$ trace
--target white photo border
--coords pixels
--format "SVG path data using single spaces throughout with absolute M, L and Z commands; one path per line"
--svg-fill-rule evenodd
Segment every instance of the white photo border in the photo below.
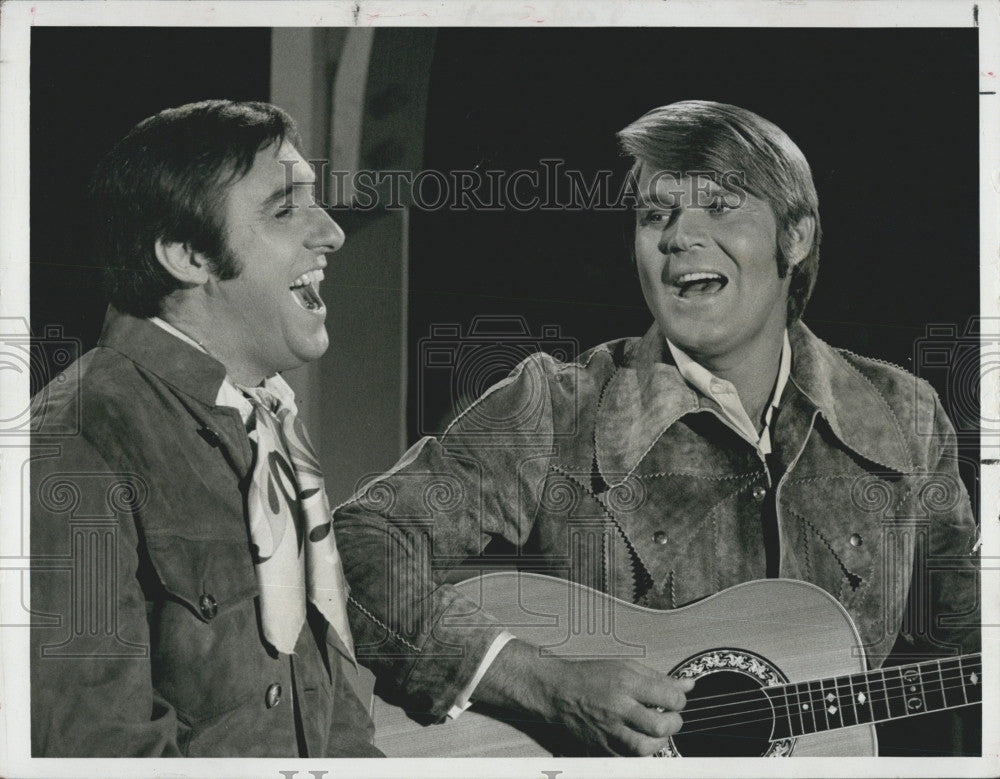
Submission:
M 980 59 L 980 316 L 1000 317 L 1000 97 L 1000 1 L 918 0 L 889 3 L 863 0 L 798 2 L 775 0 L 717 0 L 713 2 L 636 0 L 430 2 L 395 0 L 348 2 L 200 2 L 151 1 L 61 2 L 7 0 L 0 7 L 0 316 L 5 328 L 28 322 L 29 258 L 29 91 L 30 27 L 35 26 L 251 26 L 274 27 L 349 26 L 547 26 L 784 27 L 978 27 Z M 462 776 L 576 779 L 615 776 L 731 776 L 735 763 L 718 759 L 688 759 L 680 763 L 649 759 L 458 759 L 436 760 L 226 759 L 31 759 L 29 736 L 28 631 L 15 627 L 28 599 L 27 542 L 15 517 L 22 512 L 20 477 L 29 441 L 27 436 L 0 441 L 0 493 L 4 520 L 0 525 L 0 626 L 0 695 L 0 775 L 21 777 L 140 776 L 240 776 L 303 777 Z M 1000 771 L 1000 674 L 986 672 L 983 714 L 984 757 L 941 760 L 925 758 L 866 758 L 777 760 L 740 760 L 738 767 L 741 776 L 997 776 Z M 997 444 L 981 439 L 982 456 L 983 625 L 1000 626 L 1000 464 Z M 28 375 L 0 367 L 0 420 L 7 420 L 28 407 Z M 1000 375 L 983 358 L 981 399 L 984 417 L 1000 418 Z M 983 646 L 989 670 L 998 669 L 998 627 L 984 629 Z

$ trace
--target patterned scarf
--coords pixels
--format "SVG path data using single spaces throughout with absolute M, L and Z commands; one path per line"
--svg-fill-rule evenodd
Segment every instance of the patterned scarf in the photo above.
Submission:
M 307 596 L 324 616 L 333 630 L 340 651 L 356 665 L 353 643 L 347 617 L 347 597 L 349 590 L 333 532 L 332 518 L 318 459 L 291 398 L 282 403 L 264 387 L 240 388 L 255 408 L 255 428 L 248 434 L 255 453 L 255 463 L 248 498 L 248 509 L 253 555 L 259 585 L 262 622 L 265 638 L 280 651 L 291 655 L 305 619 Z

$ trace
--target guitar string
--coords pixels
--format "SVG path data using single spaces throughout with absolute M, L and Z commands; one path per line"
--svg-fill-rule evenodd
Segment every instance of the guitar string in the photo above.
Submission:
M 732 700 L 724 704 L 698 705 L 701 701 L 707 700 L 712 697 L 727 697 L 725 696 L 708 696 L 704 698 L 694 698 L 682 712 L 690 719 L 705 720 L 730 715 L 694 716 L 730 708 L 734 713 L 777 710 L 782 711 L 799 711 L 802 703 L 801 693 L 792 693 L 798 699 L 793 703 L 787 693 L 780 695 L 784 700 L 784 705 L 775 697 L 767 695 L 768 692 L 776 692 L 776 688 L 762 688 L 748 693 L 731 694 Z M 893 703 L 914 697 L 917 693 L 905 691 L 905 687 L 911 685 L 886 685 L 884 698 L 875 697 L 869 687 L 865 705 L 871 706 L 882 701 Z M 942 676 L 940 687 L 942 700 L 946 699 L 946 692 L 966 688 L 964 674 L 960 676 Z M 760 693 L 764 693 L 769 703 L 765 708 L 755 709 L 739 709 L 740 704 L 760 702 Z M 809 696 L 806 703 L 815 703 L 817 699 L 825 702 L 825 698 L 815 699 Z M 938 693 L 933 688 L 926 691 L 933 695 Z M 855 699 L 853 695 L 845 699 L 853 703 Z M 818 707 L 825 711 L 825 703 Z M 809 709 L 804 711 L 812 712 L 820 709 Z M 951 684 L 957 679 L 959 684 Z M 845 700 L 838 696 L 837 700 Z
M 975 672 L 981 675 L 981 653 L 971 653 L 960 657 L 927 661 L 916 664 L 889 667 L 877 670 L 801 682 L 785 682 L 779 685 L 761 688 L 773 691 L 779 691 L 796 687 L 800 685 L 815 684 L 834 686 L 838 684 L 869 684 L 869 680 L 873 680 L 875 674 L 882 674 L 885 682 L 892 681 L 884 678 L 886 673 L 900 674 L 912 670 L 920 672 L 940 663 L 940 668 L 943 674 L 958 669 L 963 676 L 966 672 Z M 744 691 L 697 697 L 692 701 L 705 701 L 745 695 Z M 721 668 L 718 671 L 725 671 L 731 669 Z
M 801 711 L 799 705 L 789 702 L 752 709 L 736 709 L 727 713 L 692 717 L 687 708 L 681 711 L 685 724 L 680 733 L 687 733 L 719 729 L 723 723 L 728 727 L 771 721 L 784 717 L 788 718 L 789 730 L 795 730 L 795 717 L 800 717 L 803 734 L 899 718 L 955 708 L 978 703 L 978 699 L 943 706 L 925 707 L 914 711 L 907 709 L 901 714 L 892 714 L 892 704 L 905 706 L 905 700 L 915 697 L 914 693 L 896 694 L 902 690 L 894 690 L 882 699 L 884 705 L 876 699 L 869 698 L 864 709 L 865 714 L 871 714 L 871 719 L 855 716 L 855 722 L 844 725 L 843 718 L 830 724 L 828 713 L 823 706 Z M 941 700 L 947 703 L 945 692 L 961 689 L 965 686 L 964 681 L 946 686 L 943 682 L 955 679 L 942 679 L 941 690 Z M 721 709 L 738 707 L 738 702 L 721 706 L 713 706 L 696 709 L 696 713 L 703 714 Z M 699 728 L 686 727 L 692 724 L 704 725 L 714 720 L 724 720 L 725 722 Z M 739 718 L 745 714 L 767 713 L 765 717 Z M 877 717 L 876 705 L 885 709 L 887 716 Z M 807 726 L 811 720 L 814 729 L 809 730 Z M 853 704 L 848 711 L 854 710 Z M 769 688 L 759 688 L 763 691 Z
M 694 712 L 685 709 L 681 711 L 687 721 L 705 721 L 747 713 L 762 711 L 797 712 L 801 710 L 804 714 L 810 716 L 816 712 L 827 712 L 825 702 L 808 709 L 800 709 L 801 704 L 789 702 L 783 705 L 778 703 L 758 708 L 739 708 L 738 704 L 730 704 L 726 706 L 714 706 L 695 710 Z M 876 698 L 867 699 L 862 705 L 866 711 L 881 708 L 891 711 L 891 705 L 880 705 L 884 702 L 888 704 L 896 704 L 919 696 L 915 693 L 907 693 L 899 694 L 900 690 L 894 692 L 880 699 Z M 944 692 L 962 689 L 962 685 L 949 685 L 943 687 Z M 729 713 L 719 714 L 713 713 L 724 709 L 730 709 Z M 943 707 L 935 706 L 927 706 L 928 710 L 933 711 Z M 966 705 L 964 701 L 947 706 Z M 946 698 L 942 695 L 942 702 L 947 703 Z M 847 709 L 846 704 L 839 709 Z M 968 703 L 980 702 L 977 699 Z M 759 702 L 759 697 L 752 702 Z M 856 710 L 852 703 L 851 710 Z M 693 717 L 693 712 L 699 715 Z M 705 714 L 709 716 L 700 716 Z
M 783 705 L 777 702 L 773 705 L 756 708 L 739 708 L 738 702 L 722 706 L 705 707 L 693 710 L 683 709 L 682 713 L 687 721 L 705 722 L 714 719 L 764 711 L 791 712 L 803 711 L 803 716 L 811 716 L 816 712 L 826 712 L 826 704 L 822 703 L 814 708 L 800 709 L 801 703 L 793 703 L 789 701 Z M 909 693 L 899 690 L 895 690 L 882 699 L 870 698 L 863 705 L 866 711 L 881 707 L 891 712 L 891 705 L 917 697 L 916 693 Z M 945 692 L 961 689 L 963 685 L 949 685 L 941 687 Z M 746 701 L 755 703 L 759 702 L 761 698 L 757 697 Z M 943 707 L 936 706 L 926 707 L 933 711 Z M 729 709 L 726 713 L 720 714 L 714 712 Z M 942 701 L 947 703 L 946 696 L 942 695 Z M 856 710 L 852 703 L 851 710 Z M 955 705 L 966 705 L 964 702 Z M 848 707 L 843 706 L 837 711 Z M 882 706 L 883 701 L 888 705 Z
M 868 725 L 930 713 L 944 711 L 972 705 L 980 701 L 971 701 L 967 703 L 961 703 L 930 710 L 908 711 L 904 713 L 862 720 L 852 723 L 845 723 L 841 722 L 811 729 L 806 728 L 806 723 L 802 722 L 802 727 L 798 729 L 789 729 L 787 733 L 781 732 L 774 736 L 775 739 L 800 737 L 806 735 L 862 725 Z M 754 719 L 714 724 L 706 727 L 699 727 L 691 728 L 683 726 L 677 735 L 687 735 L 695 733 L 717 733 L 722 729 L 754 724 L 758 722 L 774 722 L 776 718 L 771 716 Z
M 774 701 L 778 695 L 785 699 L 786 707 L 790 707 L 789 698 L 793 694 L 799 702 L 804 693 L 810 701 L 813 693 L 825 691 L 832 692 L 839 685 L 843 687 L 859 687 L 864 684 L 870 696 L 872 690 L 868 681 L 852 683 L 848 677 L 837 677 L 842 681 L 824 686 L 821 680 L 799 683 L 805 685 L 814 685 L 814 689 L 798 690 L 798 684 L 792 683 L 771 687 L 764 687 L 748 692 L 744 691 L 692 698 L 686 709 L 689 715 L 694 712 L 708 711 L 714 708 L 732 707 L 748 701 L 759 700 L 760 691 L 769 692 L 768 699 Z M 956 679 L 964 680 L 966 673 L 980 672 L 981 663 L 969 663 L 964 669 L 941 669 L 941 686 Z M 912 686 L 912 681 L 897 677 L 888 679 L 883 678 L 882 683 L 887 695 L 904 692 L 906 686 Z M 933 695 L 936 691 L 931 687 L 927 687 L 925 682 L 924 689 Z M 963 680 L 959 685 L 949 686 L 952 690 L 965 685 Z M 719 700 L 727 700 L 726 704 L 718 705 Z M 953 670 L 960 671 L 957 675 L 950 672 Z M 713 705 L 706 706 L 706 702 L 713 702 Z M 836 699 L 842 700 L 839 694 Z

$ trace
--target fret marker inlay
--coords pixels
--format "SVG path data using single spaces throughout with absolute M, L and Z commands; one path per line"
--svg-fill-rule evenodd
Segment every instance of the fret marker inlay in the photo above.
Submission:
M 837 707 L 830 705 L 827 710 L 829 714 L 833 715 L 837 713 Z
M 978 675 L 974 672 L 972 674 L 971 672 L 969 679 L 971 684 L 976 685 L 974 684 L 978 684 L 979 679 Z
M 858 703 L 863 704 L 865 703 L 867 699 L 866 695 L 862 692 L 857 695 L 857 699 Z

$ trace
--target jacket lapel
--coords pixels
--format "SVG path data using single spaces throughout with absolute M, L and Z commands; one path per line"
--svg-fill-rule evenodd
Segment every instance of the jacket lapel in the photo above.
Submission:
M 595 434 L 596 458 L 602 477 L 611 486 L 624 481 L 667 429 L 680 417 L 699 408 L 698 394 L 686 384 L 670 357 L 658 327 L 654 324 L 625 357 L 625 364 L 615 371 L 604 390 L 599 402 Z
M 198 434 L 208 447 L 220 447 L 228 463 L 241 479 L 249 471 L 252 454 L 242 421 L 236 409 L 217 406 L 216 401 L 220 387 L 226 376 L 225 367 L 212 357 L 188 344 L 148 320 L 120 312 L 109 306 L 98 346 L 117 351 L 176 390 L 172 402 L 181 404 L 200 426 Z
M 671 359 L 658 327 L 655 323 L 626 355 L 604 389 L 599 402 L 595 433 L 596 459 L 601 475 L 610 486 L 620 483 L 633 472 L 667 429 L 680 418 L 703 407 L 698 394 L 686 383 Z M 792 370 L 790 379 L 823 416 L 838 439 L 851 450 L 872 462 L 900 473 L 912 472 L 913 468 L 902 427 L 877 388 L 835 350 L 818 338 L 800 321 L 789 327 L 789 338 L 792 348 Z
M 875 386 L 837 351 L 818 338 L 800 321 L 789 329 L 793 358 L 791 380 L 818 410 L 839 440 L 857 454 L 872 462 L 900 473 L 910 473 L 914 469 L 902 427 L 886 401 Z

